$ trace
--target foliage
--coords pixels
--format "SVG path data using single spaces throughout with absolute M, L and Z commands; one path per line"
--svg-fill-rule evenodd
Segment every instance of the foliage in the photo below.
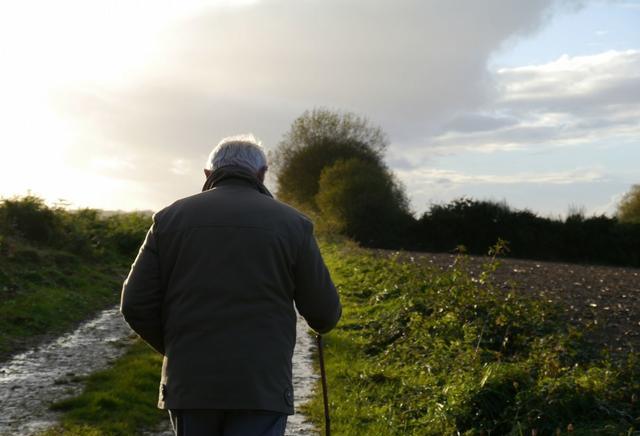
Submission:
M 94 262 L 69 252 L 35 247 L 21 242 L 11 243 L 10 251 L 3 256 L 0 262 L 0 359 L 13 352 L 31 338 L 38 335 L 60 333 L 106 305 L 117 303 L 123 277 L 130 259 L 122 257 L 106 261 Z
M 337 329 L 326 337 L 326 359 L 334 434 L 435 435 L 449 434 L 482 435 L 566 434 L 568 427 L 577 435 L 612 435 L 632 433 L 639 426 L 640 404 L 637 400 L 640 383 L 640 362 L 635 354 L 615 365 L 589 348 L 581 333 L 567 328 L 558 310 L 545 302 L 528 298 L 508 290 L 493 288 L 490 278 L 497 265 L 495 259 L 488 262 L 480 276 L 470 276 L 461 256 L 449 270 L 440 271 L 397 258 L 376 257 L 361 249 L 325 244 L 323 252 L 339 289 L 343 305 L 343 317 Z M 320 388 L 307 409 L 319 426 L 323 418 Z
M 444 434 L 489 435 L 561 434 L 588 435 L 634 434 L 640 424 L 640 361 L 637 355 L 630 355 L 626 361 L 613 364 L 590 349 L 580 332 L 568 329 L 558 309 L 546 303 L 493 287 L 491 277 L 498 264 L 495 258 L 488 261 L 482 273 L 473 277 L 467 273 L 466 258 L 462 255 L 450 269 L 441 271 L 395 256 L 386 259 L 343 241 L 322 244 L 323 254 L 340 292 L 343 305 L 343 317 L 337 328 L 324 338 L 333 434 L 339 435 L 440 435 Z M 120 358 L 113 368 L 92 376 L 84 393 L 77 397 L 57 403 L 54 407 L 63 412 L 62 425 L 46 435 L 136 434 L 142 426 L 152 426 L 163 418 L 155 407 L 160 360 L 154 351 L 138 342 L 130 353 Z M 305 409 L 320 428 L 323 418 L 321 390 L 318 385 L 314 398 Z M 492 255 L 498 255 L 505 246 L 498 246 Z
M 50 242 L 54 236 L 59 225 L 59 218 L 54 211 L 46 206 L 43 200 L 35 196 L 28 195 L 21 198 L 7 199 L 3 200 L 0 209 L 0 231 L 4 234 L 14 234 L 35 242 L 46 243 Z
M 381 168 L 386 168 L 382 160 L 383 154 L 387 144 L 387 137 L 380 128 L 371 126 L 366 119 L 351 113 L 341 113 L 323 109 L 316 109 L 305 112 L 294 121 L 290 129 L 284 136 L 271 159 L 274 167 L 277 180 L 277 194 L 280 199 L 307 209 L 317 209 L 314 200 L 319 188 L 320 175 L 323 169 L 341 159 L 357 158 L 376 165 Z
M 371 162 L 354 159 L 336 161 L 333 165 L 324 168 L 320 176 L 319 191 L 315 199 L 323 220 L 336 231 L 369 246 L 393 246 L 401 242 L 404 236 L 400 232 L 407 228 L 412 219 L 408 209 L 408 201 L 402 188 L 389 171 Z
M 127 213 L 120 213 L 109 216 L 105 220 L 107 225 L 105 239 L 108 245 L 115 247 L 120 253 L 127 254 L 132 254 L 137 252 L 151 224 L 151 220 L 148 213 L 140 212 L 131 212 Z
M 618 205 L 617 214 L 618 218 L 621 222 L 635 224 L 640 224 L 640 185 L 633 185 L 630 191 L 625 194 Z
M 433 205 L 415 224 L 411 231 L 414 237 L 411 248 L 419 250 L 434 251 L 451 251 L 462 245 L 471 254 L 483 254 L 493 242 L 500 238 L 509 241 L 510 255 L 523 258 L 585 262 L 640 266 L 640 225 L 620 222 L 615 218 L 610 218 L 603 215 L 586 218 L 582 213 L 574 213 L 563 220 L 540 217 L 527 210 L 522 211 L 512 210 L 507 204 L 461 198 L 444 205 Z
M 510 242 L 510 256 L 533 259 L 640 266 L 640 186 L 634 186 L 620 204 L 618 218 L 602 216 L 585 217 L 578 209 L 564 220 L 540 217 L 528 210 L 512 210 L 507 204 L 461 198 L 446 204 L 435 204 L 417 220 L 410 214 L 406 194 L 384 162 L 383 157 L 387 144 L 386 136 L 380 128 L 371 126 L 366 119 L 351 113 L 340 113 L 321 108 L 304 113 L 295 121 L 278 146 L 272 158 L 278 185 L 277 192 L 280 199 L 301 208 L 320 223 L 320 229 L 340 232 L 367 246 L 434 251 L 451 251 L 461 247 L 471 254 L 483 254 L 499 237 Z
M 93 209 L 68 210 L 61 208 L 50 208 L 38 197 L 30 195 L 21 198 L 5 199 L 0 202 L 0 237 L 18 239 L 41 246 L 65 250 L 95 258 L 110 256 L 114 254 L 134 255 L 151 223 L 149 214 L 139 212 L 110 214 L 105 216 L 101 211 Z
M 49 208 L 36 196 L 3 200 L 0 204 L 0 359 L 23 347 L 39 335 L 60 333 L 106 305 L 117 303 L 122 281 L 151 221 L 147 215 L 136 213 L 105 215 L 99 211 L 90 209 L 71 211 L 60 208 Z

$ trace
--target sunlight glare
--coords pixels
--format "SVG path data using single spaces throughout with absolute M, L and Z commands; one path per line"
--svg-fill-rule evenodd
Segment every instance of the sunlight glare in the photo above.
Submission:
M 48 179 L 42 190 L 33 193 L 44 196 L 50 202 L 64 195 L 81 204 L 98 204 L 91 200 L 98 190 L 102 196 L 125 195 L 133 182 L 119 181 L 106 175 L 117 162 L 84 162 L 75 155 L 72 146 L 83 133 L 76 130 L 83 120 L 65 118 L 57 112 L 53 97 L 64 98 L 64 92 L 90 86 L 117 87 L 134 85 L 161 55 L 163 34 L 172 24 L 212 7 L 235 7 L 253 4 L 253 0 L 234 1 L 230 0 L 207 1 L 199 0 L 121 1 L 105 2 L 80 0 L 42 1 L 25 1 L 0 3 L 0 118 L 4 122 L 0 132 L 0 147 L 3 157 L 0 161 L 0 189 L 3 196 L 23 195 L 33 186 L 44 186 L 38 178 Z M 91 155 L 91 150 L 82 150 L 83 155 Z

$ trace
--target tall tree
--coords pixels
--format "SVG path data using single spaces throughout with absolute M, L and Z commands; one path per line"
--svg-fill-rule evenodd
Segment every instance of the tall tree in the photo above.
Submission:
M 285 134 L 271 158 L 277 179 L 277 194 L 280 199 L 302 207 L 317 210 L 315 197 L 318 192 L 320 175 L 323 169 L 341 159 L 357 158 L 376 166 L 383 170 L 387 170 L 382 158 L 388 143 L 386 134 L 378 127 L 372 126 L 366 118 L 347 112 L 337 112 L 324 109 L 315 109 L 311 111 L 306 111 L 292 123 L 290 130 Z

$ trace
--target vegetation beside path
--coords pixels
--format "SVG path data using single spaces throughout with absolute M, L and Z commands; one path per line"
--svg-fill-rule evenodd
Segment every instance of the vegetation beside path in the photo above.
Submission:
M 640 428 L 640 359 L 635 353 L 616 363 L 584 340 L 582 332 L 568 326 L 561 309 L 543 300 L 493 286 L 490 279 L 496 268 L 495 260 L 487 262 L 481 274 L 470 275 L 461 256 L 452 268 L 442 271 L 423 265 L 381 257 L 347 242 L 323 243 L 323 252 L 340 291 L 345 311 L 339 327 L 327 336 L 326 354 L 334 435 L 538 434 L 621 435 L 637 434 Z M 28 197 L 0 202 L 0 355 L 12 352 L 19 343 L 45 333 L 59 333 L 105 305 L 117 301 L 121 280 L 148 226 L 150 217 L 140 214 L 107 215 L 94 210 L 70 211 L 46 207 L 38 198 Z M 167 415 L 155 408 L 160 360 L 151 349 L 138 341 L 113 367 L 90 376 L 82 395 L 52 405 L 63 413 L 62 424 L 47 435 L 130 435 L 159 423 Z M 306 410 L 319 427 L 322 423 L 321 389 Z
M 88 377 L 84 391 L 79 396 L 54 403 L 51 409 L 63 412 L 60 425 L 41 434 L 41 436 L 127 436 L 139 434 L 142 429 L 153 428 L 168 418 L 167 413 L 157 409 L 158 382 L 162 361 L 161 356 L 141 341 L 137 339 L 128 352 L 117 360 L 111 368 L 95 373 Z
M 134 213 L 106 214 L 96 210 L 87 209 L 76 211 L 48 207 L 37 197 L 29 196 L 0 202 L 0 361 L 32 344 L 38 337 L 59 335 L 100 309 L 118 303 L 122 281 L 150 223 L 149 215 Z
M 462 256 L 455 266 L 444 272 L 427 266 L 385 258 L 346 242 L 323 243 L 323 253 L 339 288 L 344 306 L 343 318 L 338 328 L 326 336 L 326 353 L 333 435 L 434 435 L 453 434 L 480 435 L 536 435 L 560 434 L 583 435 L 633 435 L 640 429 L 640 360 L 633 354 L 624 362 L 613 362 L 586 342 L 579 331 L 566 327 L 561 309 L 535 298 L 493 287 L 489 279 L 497 264 L 489 261 L 481 275 L 469 276 Z M 53 406 L 64 412 L 62 426 L 46 435 L 126 435 L 167 418 L 164 413 L 155 409 L 160 361 L 151 349 L 138 343 L 131 352 L 120 359 L 115 367 L 92 376 L 83 395 Z M 318 385 L 315 397 L 304 410 L 321 429 L 324 425 L 321 392 Z
M 338 328 L 326 337 L 326 358 L 333 433 L 343 435 L 379 434 L 384 435 L 533 435 L 569 434 L 576 435 L 632 435 L 640 430 L 640 358 L 631 354 L 626 361 L 614 363 L 583 340 L 581 332 L 567 327 L 560 309 L 543 301 L 493 287 L 489 278 L 496 267 L 495 261 L 486 263 L 482 275 L 474 277 L 466 272 L 464 256 L 451 268 L 443 272 L 429 267 L 380 257 L 359 248 L 339 244 L 324 246 L 324 254 L 340 292 L 344 307 L 343 317 Z M 306 410 L 320 427 L 324 421 L 320 388 Z

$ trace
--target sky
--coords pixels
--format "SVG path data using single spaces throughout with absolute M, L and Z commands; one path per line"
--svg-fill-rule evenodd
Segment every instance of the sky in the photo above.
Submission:
M 414 212 L 421 215 L 430 205 L 464 197 L 499 201 L 546 216 L 562 216 L 579 209 L 587 214 L 613 214 L 622 195 L 640 179 L 640 0 L 483 0 L 395 0 L 152 0 L 111 1 L 81 0 L 0 2 L 0 198 L 33 193 L 49 202 L 114 210 L 158 210 L 179 198 L 199 191 L 205 178 L 201 170 L 212 147 L 225 136 L 252 132 L 269 151 L 274 149 L 295 118 L 316 107 L 355 112 L 387 132 L 390 144 L 385 160 L 406 188 Z

